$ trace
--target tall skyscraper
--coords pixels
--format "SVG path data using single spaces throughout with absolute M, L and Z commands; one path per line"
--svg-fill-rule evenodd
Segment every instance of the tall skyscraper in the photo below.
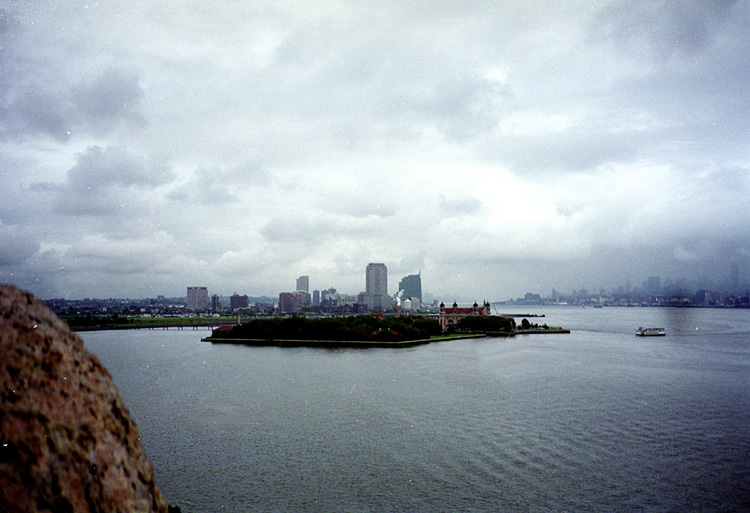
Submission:
M 296 281 L 296 290 L 299 291 L 308 292 L 309 294 L 309 276 L 300 276 Z
M 739 266 L 736 262 L 732 263 L 729 278 L 729 290 L 732 292 L 741 292 L 740 273 Z
M 201 311 L 208 310 L 209 306 L 209 299 L 207 287 L 187 287 L 187 310 L 192 311 Z
M 399 283 L 399 291 L 403 291 L 403 298 L 417 298 L 422 302 L 421 276 L 421 273 L 416 275 L 410 275 L 403 278 Z
M 661 280 L 659 276 L 650 276 L 647 281 L 644 285 L 648 294 L 653 295 L 657 295 L 661 294 Z
M 387 290 L 387 269 L 385 263 L 369 263 L 366 269 L 366 293 L 368 308 L 374 311 L 381 311 L 390 307 L 390 302 Z

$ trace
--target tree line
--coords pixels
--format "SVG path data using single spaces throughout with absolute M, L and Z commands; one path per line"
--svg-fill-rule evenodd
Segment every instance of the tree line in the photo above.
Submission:
M 378 317 L 365 315 L 324 318 L 312 318 L 297 316 L 278 318 L 267 318 L 257 319 L 244 323 L 221 335 L 228 338 L 272 340 L 286 339 L 291 340 L 371 341 L 404 341 L 428 339 L 443 333 L 437 320 L 419 316 L 399 317 Z

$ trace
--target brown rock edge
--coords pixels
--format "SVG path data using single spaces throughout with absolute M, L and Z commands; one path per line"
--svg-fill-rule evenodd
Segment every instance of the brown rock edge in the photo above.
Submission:
M 154 471 L 143 450 L 137 430 L 109 374 L 99 361 L 85 349 L 82 341 L 44 305 L 30 294 L 9 285 L 0 285 L 0 451 L 0 510 L 7 512 L 168 512 L 167 505 L 155 482 Z

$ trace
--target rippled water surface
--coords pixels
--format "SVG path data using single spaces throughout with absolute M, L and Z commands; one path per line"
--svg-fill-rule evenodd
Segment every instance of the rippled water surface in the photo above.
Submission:
M 184 512 L 307 511 L 381 512 L 386 511 L 738 511 L 750 508 L 750 312 L 745 310 L 537 307 L 531 311 L 547 315 L 530 321 L 571 328 L 570 335 L 538 335 L 444 342 L 406 349 L 315 349 L 215 345 L 199 342 L 205 331 L 150 330 L 83 333 L 85 344 L 109 369 L 137 425 L 167 502 L 179 504 Z M 637 339 L 633 332 L 640 324 L 666 327 L 667 337 Z

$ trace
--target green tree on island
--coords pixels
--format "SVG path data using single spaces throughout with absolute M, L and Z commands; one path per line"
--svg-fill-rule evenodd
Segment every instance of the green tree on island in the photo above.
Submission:
M 489 332 L 510 333 L 514 331 L 516 326 L 513 317 L 497 316 L 469 316 L 462 319 L 458 324 L 456 331 L 461 332 Z
M 426 339 L 441 334 L 441 329 L 437 320 L 420 317 L 394 317 L 356 316 L 314 319 L 296 316 L 291 317 L 256 319 L 235 327 L 221 336 L 227 338 L 273 340 L 285 339 L 292 340 L 370 341 L 402 341 Z

